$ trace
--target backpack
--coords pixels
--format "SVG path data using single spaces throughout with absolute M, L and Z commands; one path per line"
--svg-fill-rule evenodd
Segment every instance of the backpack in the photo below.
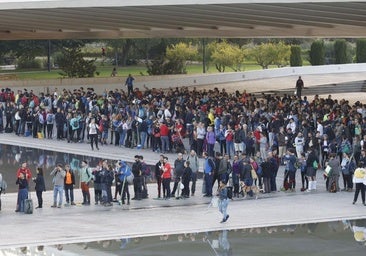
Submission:
M 43 101 L 43 105 L 47 107 L 49 104 L 49 100 L 48 99 L 44 99 Z
M 53 121 L 53 115 L 52 114 L 48 114 L 46 119 L 47 123 L 52 123 Z
M 227 187 L 227 195 L 228 199 L 232 199 L 233 197 L 233 188 L 231 187 Z
M 215 171 L 216 170 L 216 166 L 215 161 L 212 160 L 212 158 L 208 158 L 208 163 L 212 169 L 211 170 L 211 171 Z
M 141 169 L 144 175 L 146 176 L 150 176 L 151 174 L 151 170 L 150 166 L 144 163 L 143 162 Z

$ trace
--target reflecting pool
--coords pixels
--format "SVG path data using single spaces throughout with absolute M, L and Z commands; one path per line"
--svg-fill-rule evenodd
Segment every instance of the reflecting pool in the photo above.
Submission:
M 26 247 L 21 248 L 0 250 L 0 255 L 137 255 L 161 256 L 168 255 L 180 256 L 193 255 L 199 256 L 206 255 L 322 255 L 326 256 L 343 255 L 366 255 L 366 219 L 361 220 L 325 222 L 299 225 L 277 226 L 262 228 L 217 231 L 213 232 L 180 234 L 176 235 L 166 235 L 155 237 L 133 238 L 118 238 L 114 240 L 98 241 L 88 243 L 70 244 L 61 244 L 50 246 Z
M 82 159 L 88 161 L 89 166 L 95 166 L 103 159 L 94 157 L 71 154 L 38 149 L 28 148 L 10 145 L 0 145 L 0 171 L 8 185 L 7 192 L 17 192 L 17 187 L 15 183 L 16 179 L 16 172 L 17 170 L 23 162 L 27 162 L 28 167 L 31 169 L 33 175 L 35 175 L 37 166 L 43 168 L 46 186 L 48 190 L 52 188 L 52 178 L 49 174 L 54 168 L 57 163 L 65 164 L 69 164 L 73 170 L 79 170 Z M 76 174 L 76 182 L 80 182 L 78 180 L 79 176 Z

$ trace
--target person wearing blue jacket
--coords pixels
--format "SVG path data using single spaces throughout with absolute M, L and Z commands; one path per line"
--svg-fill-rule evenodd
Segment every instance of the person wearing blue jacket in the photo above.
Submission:
M 219 197 L 219 211 L 222 213 L 223 217 L 223 218 L 220 223 L 223 223 L 227 221 L 229 217 L 229 216 L 227 213 L 227 208 L 229 203 L 228 192 L 225 181 L 223 180 L 222 179 L 219 183 L 218 195 Z
M 127 205 L 131 204 L 130 203 L 130 195 L 128 186 L 127 177 L 131 175 L 132 173 L 131 168 L 125 161 L 121 161 L 119 162 L 118 177 L 121 182 L 122 180 L 122 194 L 121 198 L 122 204 L 125 204 L 126 194 L 127 196 Z
M 296 167 L 295 165 L 297 161 L 297 159 L 295 155 L 296 152 L 294 148 L 289 148 L 287 151 L 287 153 L 284 158 L 284 159 L 286 163 L 285 171 L 287 172 L 289 188 L 293 193 L 295 191 L 296 181 L 295 179 L 296 175 Z

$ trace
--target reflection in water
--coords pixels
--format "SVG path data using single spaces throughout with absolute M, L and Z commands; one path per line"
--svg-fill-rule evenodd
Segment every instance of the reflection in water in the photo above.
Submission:
M 276 227 L 254 228 L 228 231 L 228 230 L 199 233 L 190 233 L 174 235 L 163 235 L 158 237 L 126 238 L 85 243 L 57 245 L 53 246 L 24 247 L 16 249 L 0 250 L 0 255 L 122 255 L 157 255 L 161 256 L 168 255 L 213 255 L 218 256 L 241 255 L 330 255 L 365 255 L 366 249 L 366 219 L 347 221 L 349 220 L 318 223 L 280 226 Z
M 0 168 L 3 178 L 8 184 L 7 192 L 17 192 L 17 187 L 15 184 L 16 177 L 15 172 L 20 166 L 25 161 L 35 177 L 37 167 L 42 167 L 44 171 L 45 182 L 47 187 L 47 190 L 52 189 L 52 179 L 49 174 L 58 163 L 64 164 L 70 164 L 71 169 L 76 170 L 80 169 L 80 164 L 82 160 L 87 160 L 90 166 L 96 166 L 101 159 L 93 157 L 51 151 L 39 149 L 34 149 L 10 145 L 0 145 Z M 32 188 L 35 183 L 31 183 Z M 77 174 L 76 178 L 78 178 Z

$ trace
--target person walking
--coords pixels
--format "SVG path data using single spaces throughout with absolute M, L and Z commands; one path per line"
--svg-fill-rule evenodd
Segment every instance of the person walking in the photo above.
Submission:
M 360 162 L 354 173 L 353 179 L 353 183 L 354 183 L 356 188 L 355 191 L 353 202 L 354 205 L 357 201 L 359 193 L 361 192 L 361 197 L 363 205 L 366 206 L 365 199 L 365 186 L 364 182 L 366 181 L 366 170 L 363 168 L 361 163 Z
M 224 223 L 225 222 L 228 220 L 229 216 L 227 213 L 227 208 L 229 203 L 228 192 L 228 190 L 225 181 L 221 180 L 219 184 L 219 188 L 218 192 L 219 198 L 219 211 L 222 213 L 223 217 L 220 223 Z
M 35 183 L 35 189 L 37 197 L 38 205 L 36 208 L 36 209 L 43 208 L 43 200 L 42 193 L 46 191 L 45 183 L 43 174 L 43 170 L 40 166 L 36 169 L 37 175 L 33 180 Z
M 81 189 L 83 197 L 83 200 L 82 205 L 90 205 L 90 199 L 89 184 L 93 177 L 91 173 L 90 169 L 86 160 L 83 160 L 81 164 L 81 167 L 79 171 L 81 185 Z
M 50 207 L 55 208 L 61 208 L 63 199 L 64 185 L 64 179 L 66 175 L 66 173 L 64 169 L 62 168 L 62 164 L 58 164 L 53 170 L 50 174 L 50 176 L 53 176 L 53 183 L 54 187 L 53 192 L 53 205 Z M 58 202 L 57 204 L 57 200 L 58 198 Z
M 65 172 L 66 172 L 64 180 L 64 186 L 66 202 L 66 206 L 69 206 L 71 201 L 71 205 L 76 205 L 74 201 L 74 191 L 73 191 L 75 183 L 75 176 L 73 170 L 71 170 L 70 165 L 65 165 Z

